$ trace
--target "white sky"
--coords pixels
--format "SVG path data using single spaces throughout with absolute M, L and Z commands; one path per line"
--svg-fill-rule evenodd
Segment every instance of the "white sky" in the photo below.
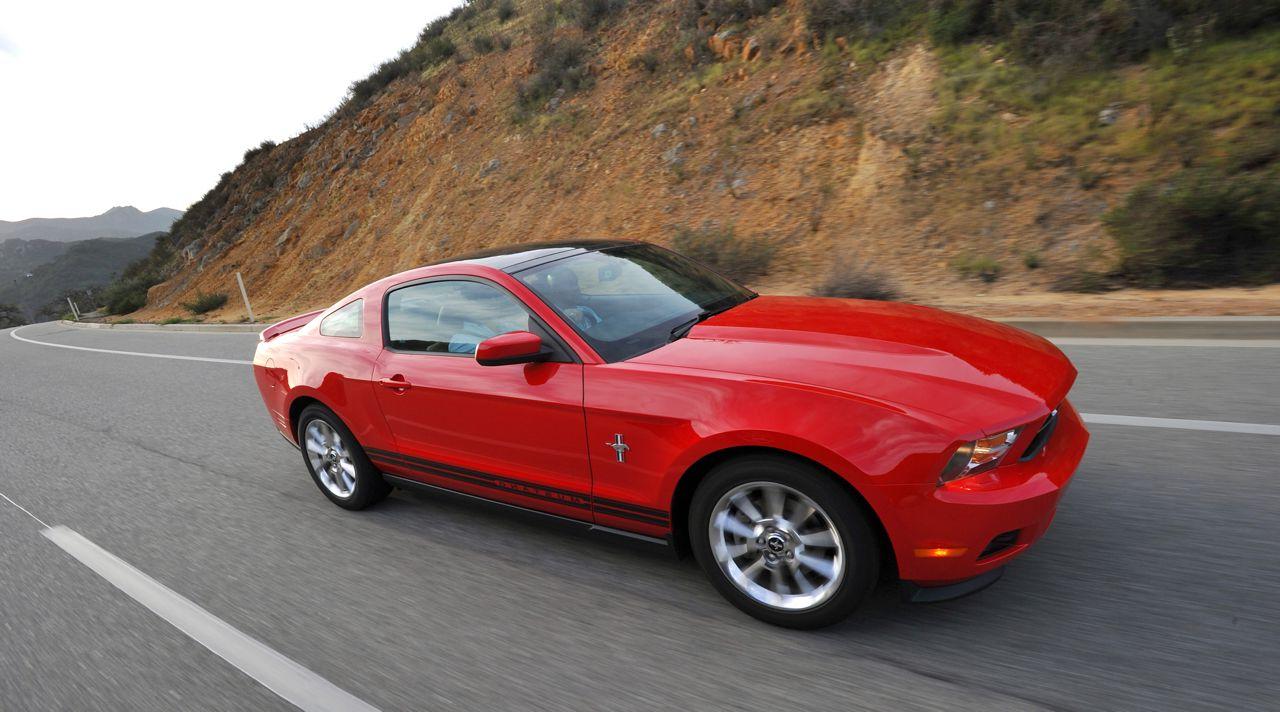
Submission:
M 364 0 L 358 3 L 223 0 L 216 3 L 177 2 L 13 0 L 0 15 L 0 220 L 94 215 L 116 205 L 187 208 L 241 161 L 244 151 L 268 138 L 279 142 L 300 133 L 308 123 L 315 124 L 340 103 L 349 85 L 412 43 L 429 20 L 447 12 L 461 0 Z

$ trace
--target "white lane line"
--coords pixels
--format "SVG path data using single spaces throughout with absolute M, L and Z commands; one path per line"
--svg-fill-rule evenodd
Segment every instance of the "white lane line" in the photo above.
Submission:
M 155 358 L 243 365 L 252 365 L 253 361 L 245 360 L 229 359 L 195 356 L 190 356 L 127 351 L 86 347 L 40 341 L 21 336 L 18 332 L 26 326 L 9 332 L 13 338 L 26 343 L 43 346 L 83 351 L 132 356 Z
M 49 525 L 24 507 L 13 500 L 3 493 L 0 493 L 0 497 L 16 508 L 24 513 L 43 527 L 48 528 Z
M 378 712 L 375 708 L 259 641 L 241 632 L 187 599 L 65 526 L 55 526 L 41 531 L 44 536 L 120 590 L 223 659 L 295 706 L 308 712 Z
M 1280 425 L 1218 421 L 1160 418 L 1103 414 L 1081 413 L 1082 418 L 1089 424 L 1113 425 L 1223 432 L 1280 436 Z
M 1264 339 L 1196 339 L 1174 338 L 1104 338 L 1082 337 L 1045 337 L 1056 345 L 1067 346 L 1174 347 L 1241 348 L 1280 348 L 1280 340 Z

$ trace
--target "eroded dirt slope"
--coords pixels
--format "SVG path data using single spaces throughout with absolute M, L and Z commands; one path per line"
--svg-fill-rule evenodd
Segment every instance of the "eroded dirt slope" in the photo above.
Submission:
M 908 298 L 927 302 L 961 295 L 1042 292 L 1054 277 L 1106 260 L 1111 249 L 1099 217 L 1152 168 L 1139 162 L 1111 169 L 1106 179 L 1085 189 L 1068 162 L 1030 164 L 1014 156 L 975 177 L 975 162 L 957 158 L 956 138 L 938 126 L 940 69 L 937 52 L 925 44 L 908 45 L 872 62 L 829 42 L 824 46 L 805 37 L 789 10 L 759 19 L 712 48 L 714 60 L 694 64 L 671 44 L 679 19 L 675 2 L 635 5 L 591 37 L 590 88 L 556 96 L 519 121 L 514 116 L 517 86 L 534 72 L 531 14 L 503 25 L 511 48 L 467 57 L 392 84 L 358 112 L 339 113 L 316 129 L 253 157 L 225 180 L 225 194 L 202 233 L 181 246 L 181 266 L 170 280 L 152 289 L 141 319 L 181 314 L 180 304 L 198 291 L 235 294 L 234 272 L 243 272 L 259 315 L 281 316 L 324 305 L 383 275 L 486 246 L 578 236 L 613 236 L 669 243 L 677 229 L 732 225 L 740 237 L 763 237 L 779 247 L 769 272 L 752 285 L 764 291 L 803 293 L 823 276 L 834 256 L 850 257 L 887 274 Z M 1005 270 L 992 285 L 963 275 L 955 263 L 974 256 L 994 256 Z M 235 298 L 209 318 L 237 319 L 244 311 Z M 583 33 L 568 25 L 554 32 L 568 41 Z M 1026 254 L 1036 255 L 1037 268 L 1022 265 Z M 660 66 L 649 72 L 644 60 L 657 57 Z

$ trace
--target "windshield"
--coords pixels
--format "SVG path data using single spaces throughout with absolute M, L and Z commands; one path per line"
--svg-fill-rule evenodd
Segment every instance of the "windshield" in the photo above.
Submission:
M 654 349 L 682 335 L 696 320 L 731 308 L 754 297 L 753 293 L 693 261 L 667 250 L 650 245 L 636 243 L 577 255 L 519 272 L 517 277 L 563 317 L 607 362 L 621 361 Z

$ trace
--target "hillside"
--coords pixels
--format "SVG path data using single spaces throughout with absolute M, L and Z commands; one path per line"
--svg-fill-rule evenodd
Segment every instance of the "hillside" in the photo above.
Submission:
M 153 232 L 168 230 L 173 222 L 182 215 L 182 211 L 169 208 L 161 208 L 144 212 L 132 206 L 118 206 L 96 216 L 73 218 L 33 218 L 17 221 L 0 221 L 0 241 L 11 239 L 40 240 L 55 242 L 66 242 L 104 237 L 134 237 Z
M 68 310 L 63 300 L 71 292 L 86 312 L 101 289 L 117 278 L 127 265 L 146 256 L 163 233 L 152 234 L 129 238 L 101 238 L 70 243 L 62 253 L 46 263 L 32 268 L 29 276 L 20 276 L 0 282 L 0 304 L 13 304 L 30 320 L 56 317 Z
M 5 285 L 14 279 L 23 277 L 36 267 L 51 261 L 66 251 L 69 244 L 44 240 L 25 240 L 13 238 L 0 241 L 0 285 Z
M 173 227 L 174 252 L 156 257 L 144 318 L 173 314 L 197 292 L 233 293 L 235 271 L 243 272 L 259 314 L 283 315 L 322 306 L 375 277 L 490 245 L 588 235 L 646 239 L 702 255 L 765 292 L 860 294 L 870 286 L 920 302 L 972 295 L 1270 283 L 1280 278 L 1280 220 L 1272 208 L 1280 198 L 1280 31 L 1280 3 L 1058 1 L 1045 3 L 798 0 L 776 6 L 770 2 L 571 0 L 555 3 L 476 0 L 425 29 L 419 43 L 353 86 L 352 95 L 324 123 L 287 142 L 256 147 Z M 243 307 L 233 298 L 213 318 L 238 319 Z

